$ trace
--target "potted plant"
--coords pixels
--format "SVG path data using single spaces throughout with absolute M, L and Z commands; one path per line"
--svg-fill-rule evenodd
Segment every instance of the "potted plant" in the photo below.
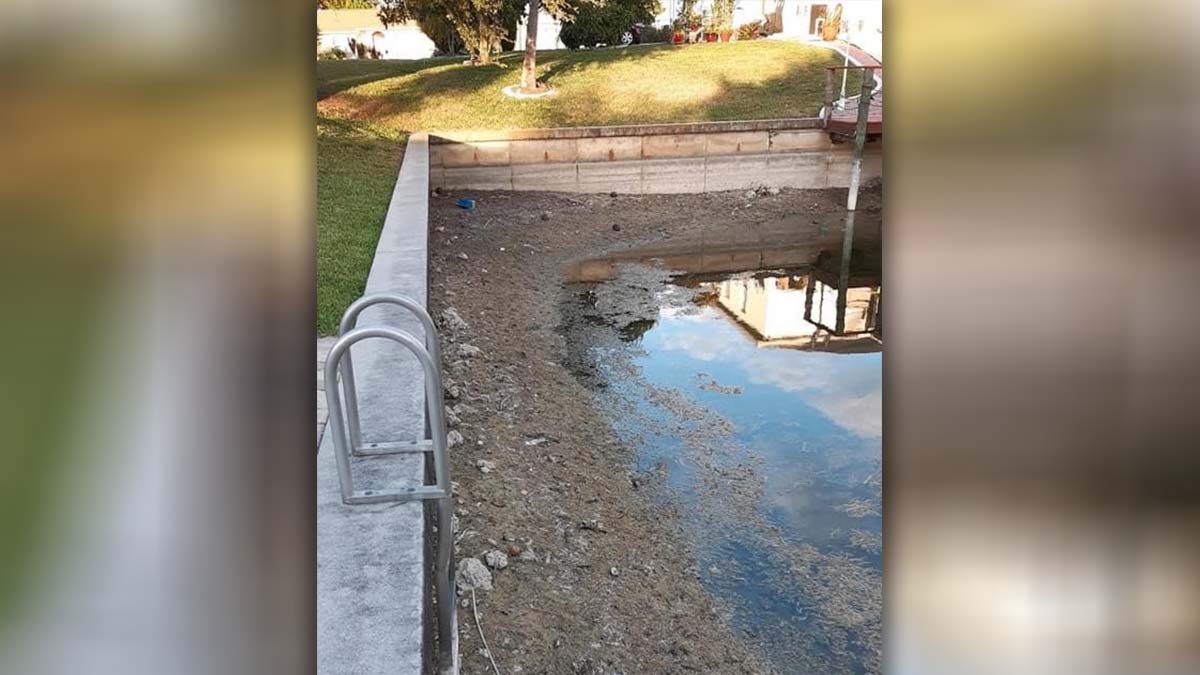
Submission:
M 717 42 L 719 36 L 715 24 L 710 21 L 706 21 L 703 27 L 703 37 L 705 42 Z
M 843 11 L 843 6 L 839 2 L 835 7 L 832 13 L 826 18 L 821 30 L 823 41 L 835 41 L 841 31 L 841 23 Z
M 687 31 L 686 33 L 687 24 L 683 15 L 675 18 L 672 24 L 673 31 L 671 40 L 673 44 L 678 45 L 682 44 L 686 41 Z
M 721 42 L 729 42 L 733 32 L 733 17 L 735 0 L 713 0 L 712 9 L 712 15 L 713 31 L 717 33 Z
M 700 17 L 695 8 L 696 0 L 682 0 L 680 5 L 678 14 L 675 20 L 675 26 L 676 32 L 683 34 L 683 41 L 688 42 L 693 41 L 693 37 L 700 28 Z

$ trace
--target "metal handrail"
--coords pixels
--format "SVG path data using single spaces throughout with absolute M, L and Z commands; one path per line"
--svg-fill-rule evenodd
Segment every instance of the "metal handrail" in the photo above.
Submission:
M 356 456 L 365 456 L 415 452 L 426 452 L 432 450 L 429 419 L 425 419 L 425 438 L 414 442 L 404 441 L 363 444 L 352 358 L 348 353 L 342 373 L 342 380 L 345 392 L 351 452 Z M 421 322 L 425 335 L 425 347 L 439 368 L 442 361 L 436 327 L 432 319 L 421 303 L 407 296 L 395 293 L 378 293 L 361 297 L 350 305 L 344 313 L 339 324 L 338 335 L 342 336 L 355 327 L 358 317 L 364 309 L 377 304 L 395 304 L 408 310 Z
M 447 445 L 447 432 L 443 408 L 443 391 L 440 359 L 436 362 L 417 338 L 401 330 L 384 327 L 369 327 L 351 330 L 340 337 L 330 349 L 325 369 L 327 403 L 342 501 L 348 505 L 431 500 L 436 501 L 437 541 L 434 575 L 435 594 L 437 598 L 440 663 L 443 669 L 454 661 L 455 653 L 456 610 L 453 574 L 452 492 Z M 353 344 L 369 338 L 385 338 L 401 344 L 415 356 L 424 371 L 426 398 L 426 419 L 432 432 L 430 440 L 433 457 L 435 485 L 355 491 L 350 460 L 351 448 L 343 421 L 343 410 L 337 384 L 338 366 Z

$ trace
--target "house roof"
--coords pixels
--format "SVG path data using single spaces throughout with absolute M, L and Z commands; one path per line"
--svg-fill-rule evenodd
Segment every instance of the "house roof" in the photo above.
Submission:
M 358 31 L 363 30 L 382 31 L 387 29 L 379 18 L 377 10 L 373 9 L 343 9 L 339 10 L 317 9 L 317 27 L 321 33 Z M 393 25 L 392 28 L 403 27 Z M 404 26 L 410 25 L 407 21 Z

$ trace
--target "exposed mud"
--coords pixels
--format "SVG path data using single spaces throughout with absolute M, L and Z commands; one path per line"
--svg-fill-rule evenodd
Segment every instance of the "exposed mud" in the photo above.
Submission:
M 663 272 L 617 262 L 592 265 L 584 261 L 606 254 L 632 261 L 654 253 L 699 273 L 735 268 L 744 258 L 813 260 L 817 251 L 840 246 L 844 190 L 794 191 L 751 197 L 742 193 L 621 197 L 492 192 L 436 195 L 431 202 L 431 303 L 436 317 L 452 306 L 467 326 L 443 327 L 443 339 L 480 349 L 445 348 L 452 421 L 465 440 L 452 450 L 452 470 L 457 488 L 458 558 L 479 557 L 494 549 L 509 553 L 509 565 L 492 571 L 494 589 L 476 595 L 492 655 L 503 673 L 759 673 L 773 670 L 730 625 L 728 613 L 703 587 L 694 552 L 680 534 L 690 520 L 707 517 L 708 508 L 685 514 L 662 498 L 663 467 L 634 467 L 634 452 L 609 420 L 648 414 L 597 395 L 608 387 L 638 380 L 628 360 L 631 339 L 648 328 L 664 303 L 693 312 L 696 290 L 666 286 Z M 754 453 L 725 446 L 732 424 L 674 390 L 647 387 L 645 397 L 670 415 L 673 429 L 712 477 L 707 497 L 752 518 L 758 484 L 741 478 L 753 469 Z M 827 608 L 825 615 L 847 625 L 877 620 L 878 582 L 816 550 L 787 551 L 793 573 Z M 463 673 L 475 675 L 491 671 L 470 611 L 459 611 Z M 857 229 L 878 237 L 879 188 L 860 196 Z M 880 550 L 879 536 L 857 529 L 847 535 L 867 552 Z M 564 286 L 564 280 L 609 279 L 584 296 Z M 702 382 L 714 393 L 735 396 L 740 393 L 710 377 Z M 841 635 L 832 650 L 878 650 L 878 644 L 848 644 Z M 475 210 L 460 210 L 454 203 L 462 195 L 476 199 Z M 795 672 L 809 672 L 817 664 L 797 662 Z M 746 493 L 730 499 L 730 484 Z

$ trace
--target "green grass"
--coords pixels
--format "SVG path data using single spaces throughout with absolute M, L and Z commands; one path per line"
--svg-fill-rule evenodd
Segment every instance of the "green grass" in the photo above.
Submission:
M 501 88 L 519 82 L 520 54 L 505 55 L 500 61 L 504 66 L 470 67 L 450 58 L 415 62 L 322 61 L 317 63 L 319 107 L 322 114 L 367 123 L 383 134 L 396 138 L 416 130 L 501 129 L 816 116 L 824 96 L 824 66 L 841 63 L 833 51 L 794 42 L 751 41 L 674 47 L 669 45 L 593 51 L 558 51 L 538 53 L 539 76 L 558 90 L 556 97 L 522 101 L 503 96 Z
M 382 138 L 360 125 L 345 121 L 318 118 L 317 133 L 317 335 L 335 334 L 340 315 L 351 302 L 362 294 L 400 163 L 403 145 L 392 139 Z
M 408 61 L 317 61 L 318 155 L 318 334 L 332 334 L 341 311 L 362 292 L 398 168 L 403 140 L 413 131 L 526 128 L 751 119 L 815 116 L 821 107 L 825 83 L 824 66 L 840 64 L 842 60 L 830 50 L 794 42 L 754 41 L 677 47 L 667 45 L 590 51 L 555 51 L 538 53 L 539 77 L 559 90 L 555 97 L 522 101 L 503 96 L 501 88 L 519 82 L 521 54 L 504 55 L 497 66 L 463 66 L 461 57 Z M 858 78 L 852 76 L 849 91 L 856 91 Z

